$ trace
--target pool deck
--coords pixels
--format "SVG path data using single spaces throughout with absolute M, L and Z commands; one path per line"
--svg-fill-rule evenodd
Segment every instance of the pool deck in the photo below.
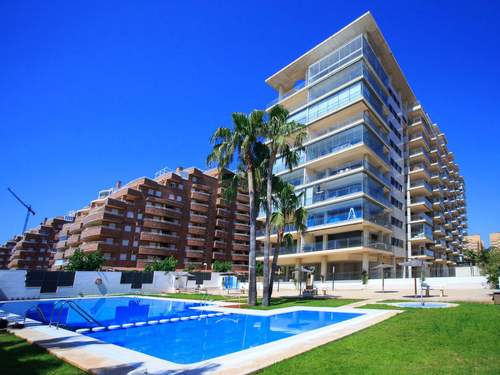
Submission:
M 400 310 L 384 310 L 356 309 L 351 306 L 345 306 L 333 308 L 297 306 L 279 309 L 262 310 L 239 309 L 224 307 L 235 304 L 215 301 L 216 306 L 210 308 L 211 311 L 228 312 L 264 316 L 303 310 L 363 313 L 363 315 L 352 319 L 255 347 L 189 365 L 181 365 L 122 347 L 104 342 L 64 329 L 59 329 L 28 320 L 25 329 L 10 329 L 10 332 L 32 343 L 47 349 L 50 353 L 83 370 L 95 374 L 179 374 L 183 373 L 196 374 L 229 374 L 233 375 L 250 373 L 312 349 L 318 346 L 334 341 L 385 320 L 403 311 Z M 184 300 L 176 299 L 176 301 L 197 302 L 194 300 Z M 157 297 L 142 297 L 154 299 Z

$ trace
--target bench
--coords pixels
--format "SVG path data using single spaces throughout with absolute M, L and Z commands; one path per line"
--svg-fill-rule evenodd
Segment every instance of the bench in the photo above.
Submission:
M 423 282 L 422 287 L 423 290 L 424 288 L 426 295 L 426 297 L 430 297 L 430 291 L 433 290 L 438 290 L 440 294 L 440 297 L 444 297 L 445 295 L 445 290 L 444 286 L 440 286 L 434 285 L 432 286 L 428 284 L 424 284 Z

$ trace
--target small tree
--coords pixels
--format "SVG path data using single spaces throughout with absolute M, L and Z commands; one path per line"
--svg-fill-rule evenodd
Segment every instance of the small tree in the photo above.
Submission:
M 259 277 L 263 276 L 263 262 L 256 262 L 256 276 L 261 276 Z
M 76 249 L 73 255 L 68 258 L 68 264 L 65 268 L 65 270 L 70 271 L 99 271 L 104 263 L 105 260 L 102 254 L 98 251 L 93 252 L 89 253 L 85 253 L 79 249 Z
M 490 248 L 487 250 L 483 250 L 479 257 L 479 266 L 482 272 L 486 275 L 488 283 L 492 289 L 499 289 L 499 283 L 500 257 L 500 248 Z
M 169 256 L 161 260 L 155 260 L 150 264 L 145 267 L 145 271 L 151 272 L 156 271 L 164 271 L 166 272 L 171 271 L 175 271 L 178 261 L 175 257 L 171 256 Z
M 228 272 L 232 270 L 232 262 L 228 261 L 223 261 L 215 260 L 212 264 L 212 270 L 215 272 Z

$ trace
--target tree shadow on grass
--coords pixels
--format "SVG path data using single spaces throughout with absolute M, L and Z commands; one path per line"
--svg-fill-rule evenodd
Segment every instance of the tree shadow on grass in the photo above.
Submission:
M 83 373 L 78 370 L 73 368 L 54 357 L 41 348 L 30 344 L 23 340 L 15 337 L 8 337 L 0 341 L 0 358 L 1 368 L 0 373 L 3 375 L 36 374 L 72 374 Z

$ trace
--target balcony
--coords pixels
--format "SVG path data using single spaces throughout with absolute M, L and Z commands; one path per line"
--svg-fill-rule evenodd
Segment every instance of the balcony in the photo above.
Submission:
M 206 235 L 207 231 L 207 228 L 203 226 L 196 226 L 189 224 L 188 227 L 188 232 L 189 234 L 200 235 Z
M 218 217 L 227 218 L 230 216 L 230 212 L 226 209 L 222 208 L 217 208 L 217 210 L 216 212 Z
M 337 240 L 333 240 L 327 241 L 324 245 L 323 242 L 305 243 L 302 248 L 302 253 L 321 251 L 341 250 L 357 248 L 369 248 L 377 250 L 386 251 L 391 251 L 391 246 L 389 243 L 365 240 L 360 237 L 353 237 L 351 238 L 341 239 Z
M 157 246 L 153 246 L 141 245 L 138 250 L 138 254 L 143 255 L 156 256 L 160 256 L 164 257 L 169 256 L 175 256 L 177 253 L 177 249 L 174 247 Z
M 421 249 L 415 249 L 417 250 L 412 250 L 412 257 L 419 259 L 434 259 L 434 251 L 433 251 L 429 249 L 425 249 L 419 250 Z
M 182 210 L 174 208 L 146 205 L 145 210 L 145 214 L 154 216 L 167 217 L 178 219 L 182 218 Z
M 248 262 L 248 255 L 242 254 L 233 253 L 231 256 L 231 257 L 233 261 Z
M 119 223 L 123 221 L 123 214 L 110 211 L 100 210 L 99 211 L 95 211 L 84 217 L 82 221 L 84 226 L 93 225 L 97 225 L 103 222 L 102 221 Z
M 84 228 L 80 236 L 82 241 L 89 241 L 97 239 L 101 237 L 114 237 L 116 238 L 121 236 L 121 229 L 115 229 L 103 226 L 92 226 L 90 227 Z M 68 240 L 68 245 L 72 246 L 71 240 L 70 242 L 71 236 Z
M 76 246 L 82 242 L 80 235 L 76 234 L 74 234 L 69 237 L 67 241 L 68 246 L 72 246 L 70 247 Z
M 191 210 L 198 213 L 204 214 L 208 213 L 209 209 L 208 205 L 201 203 L 192 201 L 190 207 Z
M 216 249 L 225 250 L 227 247 L 227 243 L 225 241 L 215 240 L 213 244 L 213 248 Z
M 175 231 L 179 230 L 180 226 L 180 223 L 178 222 L 148 218 L 144 218 L 143 225 L 144 228 L 166 230 Z
M 108 243 L 101 241 L 95 241 L 91 242 L 86 242 L 81 245 L 80 244 L 80 249 L 84 252 L 93 252 L 97 251 L 106 252 L 113 252 L 117 251 L 122 247 L 118 244 L 114 243 Z
M 205 246 L 205 240 L 204 238 L 192 237 L 188 235 L 187 240 L 186 242 L 188 246 L 203 247 Z
M 234 240 L 244 241 L 248 241 L 249 239 L 249 235 L 245 233 L 242 233 L 234 232 L 233 235 Z
M 431 187 L 427 182 L 426 180 L 414 180 L 416 181 L 411 181 L 409 186 L 409 190 L 412 194 L 413 195 L 427 195 L 427 196 L 431 195 L 432 188 Z
M 201 215 L 191 212 L 190 215 L 190 222 L 200 224 L 206 224 L 208 220 L 208 217 L 205 215 Z
M 194 199 L 201 202 L 208 203 L 210 200 L 210 194 L 206 192 L 202 191 L 198 191 L 192 190 L 191 193 L 191 199 Z
M 248 252 L 249 250 L 249 245 L 245 244 L 237 243 L 233 242 L 232 245 L 233 250 L 236 251 L 243 251 Z
M 177 244 L 179 238 L 177 234 L 156 233 L 154 232 L 146 232 L 142 231 L 140 235 L 140 241 L 155 242 Z
M 186 258 L 197 259 L 203 259 L 204 257 L 204 252 L 203 250 L 185 249 L 185 256 Z
M 240 223 L 236 222 L 234 224 L 234 228 L 236 231 L 245 232 L 249 232 L 249 224 L 244 223 Z
M 214 235 L 217 238 L 223 239 L 227 239 L 227 232 L 224 230 L 220 230 L 216 229 Z
M 420 214 L 411 215 L 410 222 L 413 223 L 419 223 L 424 222 L 431 226 L 433 225 L 433 221 L 431 218 L 431 217 L 424 213 L 420 213 Z
M 411 197 L 410 201 L 410 205 L 409 205 L 412 211 L 412 213 L 417 212 L 425 212 L 432 211 L 432 202 L 426 197 L 421 196 L 423 197 Z

